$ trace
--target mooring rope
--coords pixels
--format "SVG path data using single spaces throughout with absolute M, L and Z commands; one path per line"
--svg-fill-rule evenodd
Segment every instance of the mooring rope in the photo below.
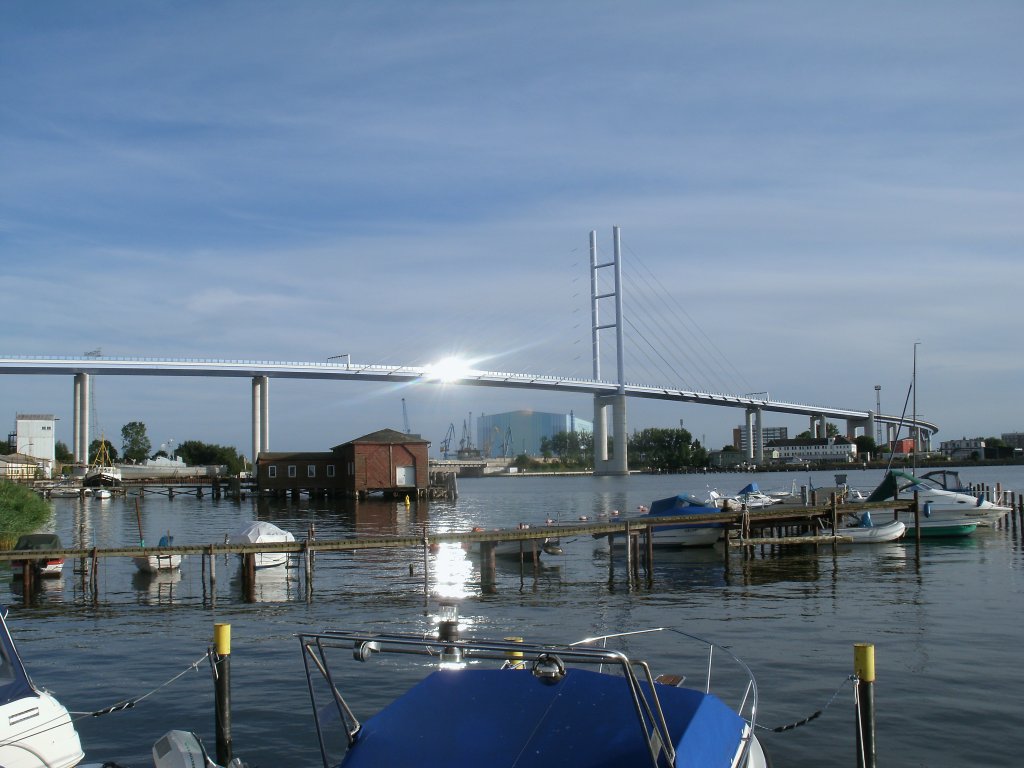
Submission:
M 96 717 L 133 708 L 139 703 L 179 679 L 190 671 L 197 670 L 200 664 L 213 653 L 212 648 L 184 669 L 153 689 L 139 696 L 123 700 L 104 708 L 87 712 L 71 712 L 70 714 L 76 715 L 75 721 L 88 717 Z
M 807 724 L 820 717 L 831 705 L 846 685 L 851 682 L 855 683 L 859 679 L 854 675 L 849 675 L 842 683 L 831 696 L 824 706 L 810 715 L 802 719 L 792 723 L 772 728 L 758 724 L 755 726 L 759 729 L 779 733 L 791 730 Z

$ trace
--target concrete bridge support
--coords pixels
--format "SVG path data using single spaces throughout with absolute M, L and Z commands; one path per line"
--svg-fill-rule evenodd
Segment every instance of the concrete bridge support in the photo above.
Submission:
M 626 397 L 622 394 L 614 395 L 596 395 L 594 401 L 594 475 L 628 475 Z M 610 458 L 608 452 L 607 413 L 608 406 L 612 408 L 612 453 Z
M 265 376 L 257 376 L 252 378 L 252 463 L 255 464 L 260 452 L 265 452 L 269 450 L 269 378 Z
M 759 465 L 764 463 L 764 454 L 763 427 L 762 420 L 763 412 L 761 408 L 750 408 L 746 410 L 746 429 L 748 444 L 746 458 L 750 461 Z
M 84 464 L 88 463 L 89 434 L 90 430 L 89 417 L 91 393 L 91 386 L 89 374 L 77 373 L 74 377 L 73 410 L 73 445 L 72 450 L 75 464 Z

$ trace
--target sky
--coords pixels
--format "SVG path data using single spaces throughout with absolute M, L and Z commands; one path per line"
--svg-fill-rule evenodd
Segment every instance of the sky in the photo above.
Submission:
M 456 355 L 485 370 L 593 377 L 589 233 L 596 230 L 602 263 L 612 256 L 612 226 L 621 227 L 626 381 L 738 395 L 766 391 L 773 400 L 869 410 L 900 414 L 917 364 L 917 414 L 941 427 L 934 441 L 1024 431 L 1020 406 L 1024 211 L 1024 4 L 1017 2 L 516 2 L 149 2 L 13 0 L 0 6 L 0 287 L 6 302 L 0 355 L 78 355 L 98 348 L 106 356 L 318 361 L 346 353 L 354 363 L 422 365 Z M 588 396 L 439 385 L 389 386 L 271 380 L 271 450 L 323 450 L 380 428 L 409 426 L 438 446 L 451 424 L 457 436 L 481 414 L 525 409 L 593 415 Z M 245 379 L 105 377 L 94 379 L 94 422 L 118 447 L 121 425 L 142 420 L 153 445 L 196 439 L 250 451 L 250 383 Z M 628 430 L 682 425 L 711 449 L 725 445 L 744 417 L 741 410 L 630 400 Z M 57 438 L 72 445 L 71 377 L 0 375 L 0 419 L 41 412 L 58 416 Z M 615 380 L 614 335 L 602 330 L 601 378 Z M 806 419 L 767 414 L 764 424 L 803 431 Z M 611 269 L 601 268 L 598 292 L 610 290 Z

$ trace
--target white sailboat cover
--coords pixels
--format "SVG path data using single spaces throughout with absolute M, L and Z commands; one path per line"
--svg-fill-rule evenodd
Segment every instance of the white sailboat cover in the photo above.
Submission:
M 294 536 L 291 532 L 284 530 L 273 524 L 265 521 L 251 521 L 228 537 L 228 544 L 253 544 L 291 542 L 295 540 Z

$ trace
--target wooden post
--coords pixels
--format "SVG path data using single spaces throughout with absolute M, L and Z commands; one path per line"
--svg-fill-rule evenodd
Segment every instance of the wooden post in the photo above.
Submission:
M 653 569 L 654 549 L 653 538 L 654 532 L 652 526 L 648 525 L 645 530 L 646 559 L 647 569 L 647 584 L 649 588 L 653 586 L 654 578 Z
M 214 624 L 214 639 L 215 705 L 216 751 L 218 765 L 227 765 L 232 759 L 231 709 L 230 670 L 231 637 L 230 624 Z
M 627 583 L 632 586 L 633 578 L 633 549 L 631 527 L 629 521 L 626 521 L 625 526 L 626 563 Z
M 489 594 L 496 593 L 496 543 L 492 541 L 479 543 L 481 559 L 481 575 L 482 591 Z
M 856 734 L 857 762 L 858 768 L 876 768 L 875 719 L 874 685 L 875 675 L 874 644 L 858 643 L 854 645 L 854 671 L 857 678 L 857 705 L 856 718 L 857 730 Z
M 256 553 L 252 552 L 242 554 L 241 581 L 242 585 L 243 597 L 247 602 L 255 602 L 256 567 L 255 565 Z

